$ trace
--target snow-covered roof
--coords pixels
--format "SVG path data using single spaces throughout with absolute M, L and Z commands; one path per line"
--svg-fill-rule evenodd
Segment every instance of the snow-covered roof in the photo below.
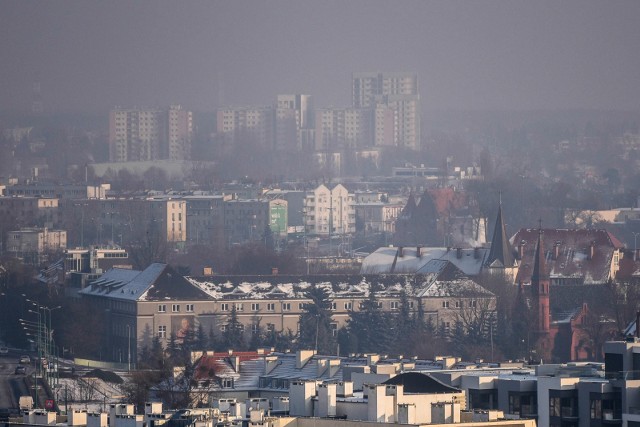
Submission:
M 149 268 L 144 271 L 115 268 L 113 268 L 94 281 L 88 286 L 81 290 L 80 294 L 90 296 L 108 295 L 112 298 L 131 300 L 138 300 L 151 284 L 151 276 L 148 272 L 138 279 L 138 277 L 148 270 Z M 151 270 L 156 272 L 158 267 L 163 264 L 153 264 L 149 267 L 157 266 Z
M 361 273 L 366 274 L 395 273 L 425 273 L 429 271 L 421 271 L 429 261 L 436 259 L 450 262 L 467 275 L 474 276 L 480 273 L 488 252 L 488 248 L 475 248 L 469 249 L 425 247 L 405 247 L 401 248 L 391 246 L 379 248 L 364 259 L 361 268 Z

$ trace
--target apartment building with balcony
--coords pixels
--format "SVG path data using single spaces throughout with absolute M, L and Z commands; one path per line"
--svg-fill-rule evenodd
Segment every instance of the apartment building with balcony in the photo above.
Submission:
M 349 192 L 343 185 L 338 184 L 330 189 L 324 185 L 320 185 L 315 189 L 307 192 L 304 202 L 304 225 L 307 233 L 322 236 L 328 236 L 354 233 L 356 220 L 355 211 L 355 198 L 354 194 Z

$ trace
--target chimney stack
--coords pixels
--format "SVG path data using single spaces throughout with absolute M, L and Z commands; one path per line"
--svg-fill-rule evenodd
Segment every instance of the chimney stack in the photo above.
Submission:
M 460 248 L 456 248 L 456 257 L 457 259 L 461 259 L 462 257 L 462 248 L 458 247 Z
M 524 250 L 526 242 L 525 240 L 521 240 L 521 241 L 518 246 L 518 255 L 520 260 L 522 260 L 524 256 Z
M 403 257 L 404 255 L 403 247 L 401 246 L 399 246 L 398 249 L 398 257 Z
M 416 248 L 416 254 L 417 258 L 421 258 L 422 256 L 422 246 L 420 245 L 419 244 Z

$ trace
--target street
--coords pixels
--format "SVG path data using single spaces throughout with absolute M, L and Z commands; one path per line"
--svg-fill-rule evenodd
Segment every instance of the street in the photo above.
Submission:
M 28 375 L 33 375 L 34 369 L 31 365 L 27 366 L 27 375 L 18 375 L 14 373 L 17 366 L 20 366 L 18 362 L 20 354 L 10 352 L 9 354 L 0 356 L 0 408 L 18 408 L 18 401 L 20 396 L 27 395 L 32 395 L 32 391 L 28 389 L 25 380 Z

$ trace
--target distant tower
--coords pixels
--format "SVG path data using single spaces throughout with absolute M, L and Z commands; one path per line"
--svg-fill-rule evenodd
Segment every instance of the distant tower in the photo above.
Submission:
M 507 237 L 503 216 L 501 199 L 500 197 L 499 207 L 492 238 L 490 251 L 484 265 L 489 269 L 489 272 L 493 273 L 502 272 L 515 280 L 518 269 L 518 264 L 514 256 L 513 250 Z
M 535 318 L 533 322 L 539 350 L 539 354 L 541 358 L 549 359 L 550 353 L 552 346 L 549 341 L 550 337 L 550 312 L 549 297 L 550 279 L 547 271 L 546 264 L 545 252 L 543 244 L 543 234 L 540 226 L 537 244 L 534 259 L 534 265 L 531 280 L 532 299 Z

